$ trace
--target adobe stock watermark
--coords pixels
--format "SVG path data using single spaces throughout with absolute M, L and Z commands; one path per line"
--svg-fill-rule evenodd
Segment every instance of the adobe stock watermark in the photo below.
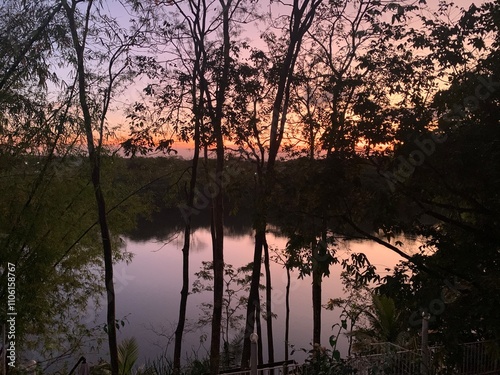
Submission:
M 410 326 L 414 327 L 421 326 L 423 318 L 423 314 L 430 316 L 429 319 L 430 322 L 434 321 L 436 317 L 444 313 L 447 303 L 450 303 L 460 296 L 460 292 L 457 287 L 448 280 L 444 280 L 445 285 L 442 289 L 439 298 L 436 298 L 430 301 L 427 307 L 421 308 L 417 311 L 415 311 L 411 314 L 409 318 L 409 322 Z
M 209 208 L 210 203 L 231 181 L 235 177 L 242 171 L 237 167 L 225 169 L 223 173 L 209 173 L 209 180 L 202 190 L 196 187 L 194 196 L 193 205 L 192 207 L 185 203 L 178 205 L 180 211 L 186 224 L 192 215 L 197 215 L 204 209 Z
M 7 300 L 7 321 L 5 349 L 5 357 L 9 367 L 15 367 L 16 359 L 16 318 L 17 314 L 16 305 L 16 268 L 15 264 L 9 262 L 7 265 L 7 293 L 8 291 Z
M 422 165 L 428 157 L 432 155 L 436 150 L 437 145 L 444 143 L 448 138 L 448 133 L 435 131 L 430 134 L 429 137 L 419 137 L 413 140 L 416 147 L 407 157 L 401 155 L 397 157 L 396 164 L 391 171 L 382 171 L 381 173 L 385 178 L 389 188 L 393 193 L 396 189 L 396 184 L 405 182 L 414 172 L 417 167 Z M 487 100 L 500 86 L 500 82 L 495 82 L 489 77 L 478 77 L 478 81 L 473 94 L 466 97 L 461 106 L 457 103 L 451 106 L 450 112 L 444 115 L 442 119 L 448 122 L 463 120 L 466 116 L 466 109 L 470 112 L 476 111 L 479 107 L 481 101 Z

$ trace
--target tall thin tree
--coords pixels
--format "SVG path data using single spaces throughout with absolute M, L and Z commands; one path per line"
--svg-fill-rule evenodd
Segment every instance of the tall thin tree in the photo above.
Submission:
M 300 51 L 303 38 L 313 22 L 317 9 L 323 0 L 306 0 L 302 1 L 294 0 L 291 9 L 289 25 L 287 32 L 288 41 L 282 62 L 279 67 L 277 84 L 273 103 L 269 131 L 270 138 L 268 156 L 265 171 L 258 171 L 258 182 L 256 216 L 254 223 L 255 235 L 255 244 L 252 280 L 247 309 L 246 318 L 247 322 L 245 332 L 242 357 L 242 367 L 247 368 L 249 364 L 250 354 L 250 335 L 254 330 L 255 315 L 256 311 L 255 307 L 260 303 L 259 292 L 260 272 L 263 249 L 266 243 L 267 213 L 267 207 L 265 201 L 273 187 L 275 164 L 284 134 L 290 100 L 290 88 L 294 72 L 294 68 Z
M 196 59 L 192 70 L 189 74 L 194 83 L 191 89 L 197 91 L 191 102 L 197 106 L 194 114 L 196 126 L 200 126 L 204 118 L 207 120 L 207 126 L 200 127 L 198 135 L 209 143 L 214 142 L 216 159 L 215 174 L 215 193 L 212 199 L 212 231 L 214 282 L 213 290 L 214 296 L 211 336 L 210 367 L 212 375 L 219 372 L 223 299 L 224 256 L 223 249 L 224 227 L 223 223 L 224 213 L 223 199 L 224 193 L 224 185 L 223 181 L 225 153 L 224 146 L 224 126 L 226 97 L 230 86 L 231 48 L 231 23 L 242 0 L 220 0 L 218 9 L 213 9 L 210 3 L 205 0 L 193 0 L 187 2 L 187 7 L 179 2 L 173 2 L 186 25 L 186 35 Z M 218 50 L 213 49 L 214 34 L 219 31 L 222 36 L 221 40 L 217 41 Z M 180 341 L 176 351 L 176 368 L 180 352 Z M 181 325 L 179 321 L 177 340 L 181 340 Z M 186 307 L 181 307 L 180 318 L 184 318 L 182 312 Z M 197 144 L 206 148 L 208 144 Z M 202 135 L 202 130 L 208 134 Z M 186 275 L 183 282 L 186 283 Z
M 129 67 L 126 56 L 130 49 L 137 41 L 138 30 L 129 37 L 122 39 L 116 34 L 111 33 L 119 42 L 115 45 L 107 42 L 102 60 L 106 65 L 106 77 L 102 80 L 106 83 L 103 90 L 97 90 L 103 94 L 96 101 L 102 105 L 94 113 L 93 106 L 93 100 L 90 95 L 91 87 L 88 60 L 85 54 L 90 44 L 88 36 L 92 32 L 90 23 L 100 17 L 99 10 L 93 0 L 89 0 L 83 10 L 79 5 L 81 1 L 75 0 L 70 1 L 64 0 L 63 6 L 71 35 L 71 39 L 75 55 L 74 60 L 77 79 L 79 108 L 83 116 L 82 125 L 85 136 L 90 167 L 91 180 L 93 185 L 104 258 L 104 273 L 107 302 L 107 331 L 112 375 L 118 375 L 119 369 L 116 330 L 115 292 L 113 278 L 113 250 L 105 199 L 101 181 L 101 158 L 106 122 L 106 117 L 112 97 L 121 76 Z M 104 16 L 110 26 L 112 22 Z M 94 131 L 99 135 L 95 140 Z

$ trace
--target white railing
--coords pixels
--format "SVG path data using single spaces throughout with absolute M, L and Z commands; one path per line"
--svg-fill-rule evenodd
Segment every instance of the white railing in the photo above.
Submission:
M 371 374 L 375 371 L 380 374 L 388 373 L 402 375 L 418 375 L 422 374 L 431 375 L 436 375 L 445 370 L 446 366 L 442 361 L 438 361 L 440 348 L 430 348 L 431 356 L 431 362 L 426 370 L 422 365 L 422 357 L 420 351 L 398 350 L 394 347 L 389 345 L 384 348 L 389 349 L 385 352 L 376 351 L 376 354 L 364 355 L 350 359 L 349 364 L 357 370 L 356 375 L 367 375 Z M 471 343 L 463 344 L 462 361 L 458 368 L 453 368 L 453 373 L 457 375 L 487 375 L 500 374 L 500 359 L 492 352 L 493 342 L 475 342 Z
M 383 353 L 367 355 L 351 358 L 348 363 L 357 370 L 356 375 L 369 375 L 374 373 L 381 374 L 388 373 L 402 375 L 410 375 L 419 374 L 420 370 L 420 355 L 415 352 L 406 350 L 404 351 L 398 351 Z
M 500 362 L 498 358 L 493 355 L 493 342 L 476 342 L 472 343 L 468 343 L 463 345 L 464 350 L 462 364 L 460 371 L 457 375 L 467 375 L 472 374 L 477 375 L 498 374 L 500 371 Z
M 289 361 L 289 363 L 281 363 L 260 368 L 257 369 L 257 375 L 282 375 L 295 374 L 299 367 L 294 361 Z M 235 370 L 223 371 L 219 374 L 234 375 L 250 375 L 252 370 L 248 369 L 249 370 Z
M 430 348 L 431 356 L 431 362 L 429 368 L 424 370 L 422 366 L 422 357 L 420 351 L 405 350 L 398 346 L 384 343 L 375 348 L 375 353 L 351 358 L 347 361 L 351 367 L 357 370 L 356 375 L 386 374 L 407 375 L 439 375 L 441 371 L 447 370 L 444 364 L 438 361 L 440 348 Z M 458 368 L 453 369 L 454 375 L 500 375 L 500 359 L 493 352 L 494 342 L 475 342 L 462 345 L 463 353 L 462 362 Z M 257 370 L 257 375 L 276 375 L 307 374 L 307 369 L 291 361 L 287 364 L 280 363 L 263 366 Z M 251 375 L 250 370 L 232 370 L 220 372 L 221 374 L 232 375 Z

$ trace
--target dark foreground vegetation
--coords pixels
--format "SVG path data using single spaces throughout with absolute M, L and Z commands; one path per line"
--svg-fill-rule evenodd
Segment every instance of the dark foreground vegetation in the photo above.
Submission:
M 415 352 L 428 332 L 419 361 L 443 374 L 455 374 L 464 356 L 464 343 L 485 342 L 490 358 L 498 358 L 500 330 L 500 108 L 499 3 L 493 1 L 463 9 L 442 1 L 430 9 L 424 1 L 412 2 L 303 0 L 290 3 L 279 17 L 268 17 L 252 2 L 228 0 L 209 4 L 203 0 L 117 2 L 111 8 L 102 2 L 72 0 L 28 2 L 9 0 L 0 5 L 0 318 L 7 335 L 2 350 L 8 374 L 23 372 L 23 354 L 35 349 L 43 359 L 38 371 L 75 354 L 87 343 L 106 344 L 110 359 L 92 369 L 92 373 L 137 374 L 135 341 L 117 342 L 116 331 L 124 323 L 116 314 L 112 264 L 133 258 L 122 247 L 124 237 L 155 236 L 151 223 L 158 216 L 169 219 L 166 229 L 183 234 L 183 278 L 173 358 L 152 359 L 144 373 L 218 373 L 229 366 L 249 367 L 251 332 L 265 329 L 267 358 L 274 363 L 271 260 L 310 278 L 313 309 L 313 344 L 303 372 L 341 374 L 354 372 L 337 348 L 339 335 L 348 334 L 349 355 L 374 354 L 381 344 Z M 211 227 L 213 252 L 206 269 L 198 275 L 213 296 L 206 322 L 211 329 L 209 358 L 183 365 L 181 358 L 187 301 L 194 281 L 189 279 L 190 236 L 197 227 Z M 238 230 L 237 225 L 254 228 L 254 261 L 235 276 L 245 294 L 241 329 L 229 336 L 225 280 L 232 275 L 224 261 L 224 237 L 228 230 Z M 339 240 L 356 238 L 374 241 L 399 254 L 403 261 L 382 278 L 363 253 L 341 262 L 348 298 L 322 295 L 322 283 L 337 258 Z M 342 316 L 329 340 L 321 337 L 322 308 L 338 309 Z M 82 313 L 94 300 L 96 307 L 105 295 L 106 324 L 98 325 Z M 271 254 L 265 235 L 272 229 L 288 237 L 288 245 L 277 254 Z M 250 43 L 246 26 L 256 22 L 264 26 L 259 45 Z M 404 237 L 420 237 L 422 245 L 416 254 L 404 253 Z M 173 156 L 178 142 L 191 142 L 194 154 L 185 159 Z M 124 101 L 128 101 L 122 126 L 114 122 Z M 286 361 L 293 349 L 288 346 L 289 316 L 286 312 Z M 237 215 L 244 218 L 231 229 L 226 218 Z M 430 358 L 425 355 L 427 347 L 439 347 Z M 113 13 L 119 10 L 128 16 L 125 21 Z M 386 374 L 396 370 L 385 365 Z

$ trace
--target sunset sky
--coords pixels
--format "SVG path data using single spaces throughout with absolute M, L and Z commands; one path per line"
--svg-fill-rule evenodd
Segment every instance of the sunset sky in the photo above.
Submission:
M 108 121 L 113 126 L 120 126 L 120 130 L 115 133 L 119 141 L 125 139 L 129 133 L 128 129 L 127 120 L 124 114 L 124 108 L 141 98 L 141 92 L 144 85 L 144 81 L 140 80 L 134 85 L 130 85 L 120 97 L 108 114 Z M 113 2 L 106 2 L 104 6 L 108 8 L 110 14 L 125 24 L 130 19 L 130 15 L 126 13 L 120 4 Z M 263 48 L 265 48 L 264 43 L 259 41 L 263 26 L 254 24 L 246 25 L 246 37 L 250 39 L 252 45 L 258 45 L 261 43 Z M 192 153 L 192 145 L 181 142 L 176 142 L 173 148 L 179 152 L 179 156 L 189 158 Z M 261 1 L 257 3 L 262 12 L 271 10 L 272 14 L 276 14 L 279 10 L 276 2 L 270 5 L 269 1 Z M 472 4 L 481 5 L 484 1 L 479 2 L 467 0 L 459 0 L 452 2 L 457 6 L 467 9 Z M 430 18 L 432 9 L 437 9 L 440 0 L 427 0 L 427 5 L 429 10 L 422 10 L 425 15 L 427 12 Z M 459 16 L 459 11 L 457 10 L 449 14 L 449 19 L 454 22 Z M 176 7 L 172 6 L 167 10 L 174 12 Z

